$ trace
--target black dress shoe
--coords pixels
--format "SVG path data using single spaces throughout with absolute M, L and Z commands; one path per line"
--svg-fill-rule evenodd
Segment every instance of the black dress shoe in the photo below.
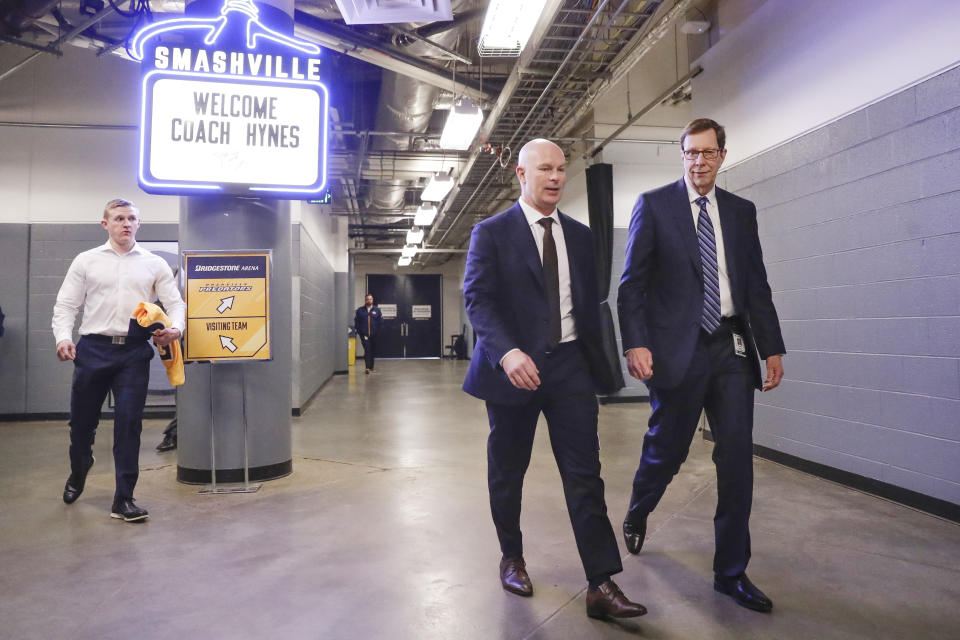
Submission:
M 500 561 L 500 577 L 503 588 L 507 591 L 520 596 L 529 597 L 533 595 L 533 590 L 532 583 L 525 568 L 525 563 L 522 557 L 516 558 L 505 558 Z
M 164 452 L 176 449 L 177 447 L 177 436 L 165 435 L 161 442 L 156 447 L 156 451 L 160 452 Z
M 65 484 L 62 499 L 67 504 L 73 504 L 81 494 L 85 486 L 86 477 L 90 469 L 95 462 L 95 458 L 91 455 L 89 464 L 82 475 L 71 473 Z
M 639 525 L 634 525 L 625 521 L 623 524 L 623 531 L 624 539 L 628 552 L 635 555 L 639 553 L 644 543 L 647 526 L 647 520 L 645 516 Z
M 759 589 L 752 583 L 745 574 L 733 577 L 715 576 L 714 589 L 719 592 L 729 595 L 740 605 L 749 609 L 760 612 L 771 612 L 773 605 L 772 601 Z
M 121 519 L 127 522 L 138 522 L 148 519 L 148 511 L 135 505 L 133 499 L 125 498 L 126 499 L 115 500 L 112 507 L 111 514 L 111 518 Z
M 604 618 L 608 617 L 621 618 L 637 617 L 646 614 L 647 610 L 643 605 L 632 602 L 625 596 L 616 583 L 610 579 L 595 588 L 588 589 L 586 600 L 586 607 L 587 615 L 592 618 Z

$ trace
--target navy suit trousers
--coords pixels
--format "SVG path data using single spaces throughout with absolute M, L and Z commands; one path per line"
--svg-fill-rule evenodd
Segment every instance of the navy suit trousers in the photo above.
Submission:
M 362 345 L 364 349 L 364 355 L 365 367 L 368 371 L 374 369 L 374 337 L 362 334 L 358 334 Z
M 147 341 L 139 341 L 121 345 L 99 340 L 94 337 L 81 337 L 77 347 L 71 395 L 70 442 L 69 452 L 72 472 L 79 475 L 85 472 L 90 458 L 103 403 L 109 390 L 114 392 L 114 440 L 113 453 L 116 477 L 115 499 L 132 498 L 139 472 L 139 455 L 142 418 L 148 387 L 149 363 L 154 351 Z
M 539 361 L 541 385 L 528 402 L 520 405 L 508 405 L 486 402 L 491 430 L 488 439 L 488 480 L 492 515 L 504 557 L 517 557 L 523 553 L 520 519 L 523 478 L 528 467 L 538 419 L 541 413 L 545 416 L 554 455 L 559 469 L 568 510 L 581 560 L 588 580 L 611 575 L 622 571 L 619 552 L 604 502 L 604 484 L 600 476 L 599 444 L 597 428 L 598 407 L 593 385 L 580 345 L 573 342 L 560 345 L 554 353 Z
M 735 355 L 730 327 L 724 325 L 709 337 L 701 331 L 691 364 L 679 386 L 667 389 L 650 386 L 651 414 L 640 463 L 635 476 L 627 521 L 637 524 L 654 509 L 686 457 L 702 411 L 705 410 L 715 442 L 713 455 L 718 481 L 718 502 L 714 520 L 715 542 L 714 571 L 719 576 L 735 576 L 744 572 L 750 557 L 749 519 L 752 501 L 753 472 L 752 445 L 754 374 L 750 360 Z

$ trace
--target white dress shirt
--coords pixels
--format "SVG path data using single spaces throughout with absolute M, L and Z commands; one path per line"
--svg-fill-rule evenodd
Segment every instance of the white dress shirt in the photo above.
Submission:
M 725 317 L 733 316 L 736 312 L 733 303 L 725 253 L 722 230 L 716 198 L 715 187 L 706 194 L 707 200 L 707 212 L 713 227 L 717 250 L 721 315 Z M 687 189 L 695 230 L 698 226 L 700 206 L 694 201 L 702 196 L 686 182 L 686 177 L 683 178 Z
M 573 309 L 569 263 L 564 236 L 557 209 L 553 210 L 549 216 L 553 221 L 551 229 L 557 250 L 561 325 L 561 342 L 567 342 L 577 339 L 577 334 Z M 546 217 L 520 198 L 519 203 L 533 234 L 542 264 L 543 260 L 543 245 L 545 229 L 538 221 Z
M 132 315 L 139 302 L 152 302 L 159 298 L 174 328 L 184 332 L 186 306 L 175 283 L 172 271 L 166 261 L 135 244 L 130 251 L 122 255 L 115 251 L 108 240 L 103 245 L 79 254 L 73 261 L 58 293 L 53 315 L 52 326 L 56 342 L 71 339 L 78 311 L 83 307 L 83 318 L 79 331 L 81 335 L 96 334 L 126 337 Z

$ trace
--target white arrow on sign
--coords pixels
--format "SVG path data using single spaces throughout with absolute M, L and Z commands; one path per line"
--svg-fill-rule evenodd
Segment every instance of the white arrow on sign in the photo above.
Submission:
M 222 314 L 225 310 L 231 309 L 234 301 L 234 296 L 231 296 L 221 299 L 221 304 L 218 306 L 217 311 Z
M 222 348 L 230 351 L 231 353 L 237 351 L 237 346 L 233 342 L 231 337 L 221 335 L 219 336 Z

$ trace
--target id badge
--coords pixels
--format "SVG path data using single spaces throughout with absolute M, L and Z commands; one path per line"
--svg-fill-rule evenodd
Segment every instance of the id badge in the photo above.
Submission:
M 733 340 L 734 352 L 736 356 L 743 358 L 747 358 L 746 349 L 746 345 L 744 340 L 742 336 L 737 333 L 732 333 Z

